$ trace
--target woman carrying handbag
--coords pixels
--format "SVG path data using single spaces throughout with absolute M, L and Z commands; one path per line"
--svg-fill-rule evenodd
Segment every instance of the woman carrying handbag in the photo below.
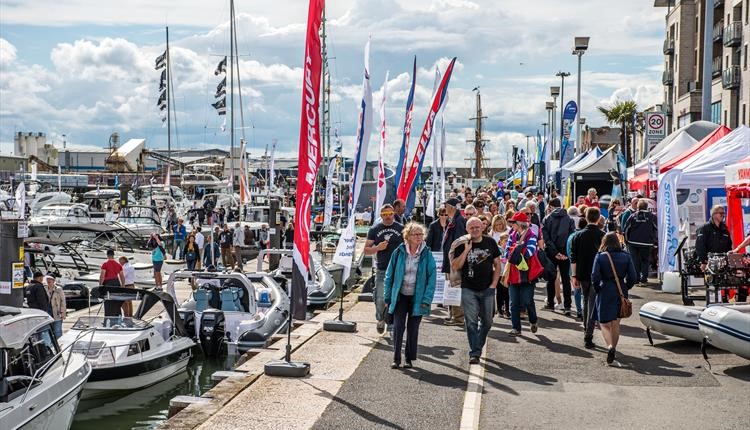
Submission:
M 594 261 L 591 280 L 592 286 L 596 290 L 595 309 L 595 316 L 599 323 L 604 340 L 608 346 L 607 363 L 610 364 L 614 361 L 620 332 L 620 318 L 628 318 L 632 313 L 632 305 L 627 296 L 628 290 L 634 285 L 637 278 L 636 272 L 629 253 L 624 252 L 616 233 L 611 231 L 603 237 L 599 252 Z
M 518 212 L 511 218 L 510 223 L 513 230 L 509 238 L 507 254 L 509 269 L 507 275 L 507 284 L 509 288 L 512 330 L 508 333 L 512 336 L 519 336 L 521 332 L 521 326 L 520 313 L 522 309 L 527 311 L 532 333 L 536 333 L 538 328 L 537 323 L 537 316 L 533 298 L 535 281 L 543 274 L 544 270 L 537 256 L 537 237 L 529 227 L 529 218 L 524 212 Z

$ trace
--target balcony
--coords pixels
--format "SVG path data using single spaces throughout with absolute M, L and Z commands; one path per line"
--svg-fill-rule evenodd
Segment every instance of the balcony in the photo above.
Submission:
M 674 80 L 673 71 L 672 69 L 668 69 L 663 72 L 662 82 L 664 86 L 669 86 L 673 85 Z
M 663 44 L 663 53 L 666 55 L 670 55 L 674 54 L 675 46 L 675 40 L 671 38 L 665 39 L 665 40 Z
M 722 74 L 722 58 L 723 57 L 719 56 L 712 59 L 712 78 L 717 78 L 721 76 Z
M 741 45 L 742 41 L 742 21 L 733 21 L 724 29 L 723 36 L 723 42 L 724 46 L 728 47 L 732 47 Z
M 725 89 L 734 89 L 740 86 L 741 79 L 741 75 L 740 66 L 733 65 L 729 67 L 723 71 L 722 78 L 722 87 Z
M 723 29 L 724 31 L 723 21 L 720 21 L 713 25 L 713 30 L 712 34 L 713 38 L 713 42 L 721 42 L 723 37 Z
M 689 93 L 698 92 L 702 91 L 702 89 L 699 81 L 688 81 L 687 84 L 687 92 Z

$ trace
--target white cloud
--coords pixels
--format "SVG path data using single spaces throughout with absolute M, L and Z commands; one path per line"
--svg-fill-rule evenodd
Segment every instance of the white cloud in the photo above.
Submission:
M 14 45 L 13 45 L 4 38 L 0 38 L 0 67 L 5 67 L 9 65 L 15 61 L 17 51 Z

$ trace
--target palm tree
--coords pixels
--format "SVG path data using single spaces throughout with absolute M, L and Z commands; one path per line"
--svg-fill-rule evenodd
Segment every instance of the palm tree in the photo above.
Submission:
M 610 125 L 622 127 L 620 132 L 621 140 L 621 152 L 625 155 L 627 167 L 633 165 L 633 159 L 630 148 L 632 148 L 632 154 L 635 154 L 634 115 L 638 116 L 637 104 L 631 100 L 618 102 L 609 108 L 602 106 L 596 107 L 602 114 Z M 626 136 L 632 136 L 632 143 L 629 148 Z

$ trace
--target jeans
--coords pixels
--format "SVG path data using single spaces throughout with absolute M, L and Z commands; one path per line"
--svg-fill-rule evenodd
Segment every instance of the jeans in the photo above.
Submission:
M 406 341 L 405 356 L 408 361 L 412 361 L 417 359 L 418 336 L 419 327 L 422 317 L 411 315 L 411 311 L 413 306 L 413 296 L 408 296 L 399 294 L 395 307 L 393 318 L 393 340 L 394 356 L 393 361 L 397 363 L 401 363 L 401 348 L 403 341 L 404 330 L 406 329 L 407 336 Z
M 386 308 L 384 298 L 384 280 L 386 272 L 385 270 L 377 270 L 375 276 L 375 284 L 373 292 L 374 297 L 373 298 L 375 305 L 375 315 L 377 321 L 383 321 L 385 318 L 385 310 Z
M 187 271 L 188 270 L 195 270 L 197 260 L 193 259 L 194 260 L 186 260 Z
M 574 299 L 577 313 L 582 315 L 582 293 L 581 288 L 578 288 L 574 290 Z
M 177 257 L 179 253 L 181 256 L 183 253 L 183 248 L 185 241 L 184 239 L 175 239 L 174 242 L 173 258 L 176 259 L 180 259 Z
M 583 299 L 583 319 L 585 331 L 584 339 L 589 340 L 593 339 L 593 335 L 595 323 L 595 304 L 596 292 L 590 281 L 580 281 Z
M 571 306 L 571 290 L 570 267 L 570 260 L 559 260 L 552 256 L 548 259 L 559 269 L 563 292 L 563 301 L 565 310 L 570 310 Z M 550 276 L 551 279 L 548 279 L 546 287 L 547 293 L 547 302 L 548 306 L 554 306 L 555 298 L 555 277 Z
M 63 321 L 61 320 L 54 320 L 52 325 L 53 329 L 53 331 L 58 339 L 63 335 L 62 326 Z
M 509 290 L 508 288 L 499 283 L 499 284 L 496 290 L 497 312 L 501 314 L 503 313 L 508 314 L 510 313 L 510 309 Z
M 462 288 L 461 293 L 461 301 L 463 309 L 466 329 L 470 348 L 469 357 L 480 357 L 488 334 L 491 328 L 494 314 L 495 289 L 489 288 L 480 291 L 476 291 L 469 288 Z
M 649 270 L 649 263 L 651 251 L 651 247 L 636 245 L 628 245 L 628 251 L 630 254 L 638 277 L 639 282 L 647 282 Z
M 511 312 L 511 321 L 513 330 L 521 331 L 521 326 L 520 313 L 523 308 L 527 311 L 530 324 L 536 324 L 538 319 L 537 318 L 536 310 L 533 298 L 534 294 L 534 284 L 530 283 L 522 283 L 518 284 L 511 284 L 509 291 Z

